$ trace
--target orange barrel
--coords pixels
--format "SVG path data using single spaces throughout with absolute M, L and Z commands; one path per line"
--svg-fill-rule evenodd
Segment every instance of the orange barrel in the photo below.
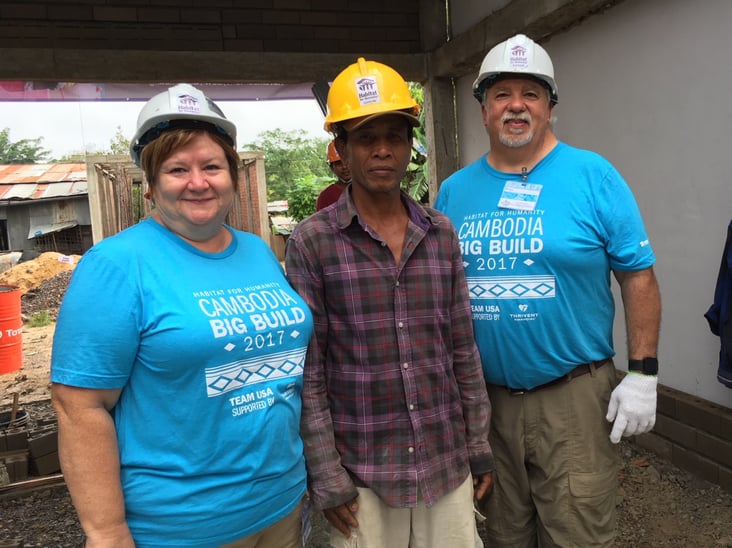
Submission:
M 23 360 L 22 343 L 21 290 L 16 286 L 0 285 L 0 374 L 10 373 L 21 369 Z

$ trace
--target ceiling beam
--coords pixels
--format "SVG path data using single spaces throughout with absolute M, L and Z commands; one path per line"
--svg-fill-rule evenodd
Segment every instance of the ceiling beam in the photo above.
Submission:
M 112 50 L 29 48 L 0 48 L 0 79 L 82 82 L 141 82 L 150 83 L 195 80 L 199 82 L 220 83 L 296 83 L 332 80 L 342 69 L 356 61 L 358 54 L 311 53 L 231 52 Z M 410 81 L 424 81 L 426 77 L 426 56 L 422 54 L 363 54 L 368 60 L 377 60 L 394 68 Z
M 525 33 L 538 42 L 552 35 L 572 27 L 591 15 L 607 10 L 624 0 L 514 0 L 501 9 L 492 13 L 480 22 L 431 53 L 429 61 L 430 74 L 435 77 L 450 77 L 457 78 L 470 74 L 476 74 L 483 58 L 492 46 L 517 33 Z

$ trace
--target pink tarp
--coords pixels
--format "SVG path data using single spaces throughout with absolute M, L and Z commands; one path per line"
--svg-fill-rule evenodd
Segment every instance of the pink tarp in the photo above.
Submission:
M 91 101 L 100 100 L 123 101 L 128 100 L 143 101 L 177 83 L 142 84 L 86 83 L 23 81 L 0 81 L 0 101 Z M 210 84 L 189 82 L 203 90 L 205 94 L 215 101 L 235 100 L 242 101 L 312 99 L 312 83 L 294 84 Z

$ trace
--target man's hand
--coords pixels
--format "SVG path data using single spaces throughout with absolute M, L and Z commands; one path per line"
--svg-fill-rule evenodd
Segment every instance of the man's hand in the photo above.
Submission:
M 323 512 L 327 520 L 337 529 L 344 534 L 347 538 L 351 536 L 351 528 L 358 528 L 358 522 L 355 517 L 355 514 L 358 510 L 358 504 L 355 499 L 336 507 L 325 509 Z
M 609 404 L 606 419 L 614 424 L 610 435 L 611 443 L 618 443 L 622 436 L 626 437 L 647 432 L 651 430 L 655 424 L 656 415 L 657 385 L 657 376 L 634 373 L 628 373 L 612 393 Z
M 474 497 L 477 505 L 479 505 L 483 499 L 487 499 L 491 494 L 493 487 L 493 473 L 491 472 L 478 476 L 473 476 Z

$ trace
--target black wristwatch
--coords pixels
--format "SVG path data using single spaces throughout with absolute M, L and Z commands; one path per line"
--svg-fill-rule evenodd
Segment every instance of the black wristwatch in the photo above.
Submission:
M 658 375 L 658 359 L 654 357 L 646 357 L 641 360 L 637 360 L 629 359 L 628 364 L 628 371 L 631 371 L 641 373 L 645 375 Z

